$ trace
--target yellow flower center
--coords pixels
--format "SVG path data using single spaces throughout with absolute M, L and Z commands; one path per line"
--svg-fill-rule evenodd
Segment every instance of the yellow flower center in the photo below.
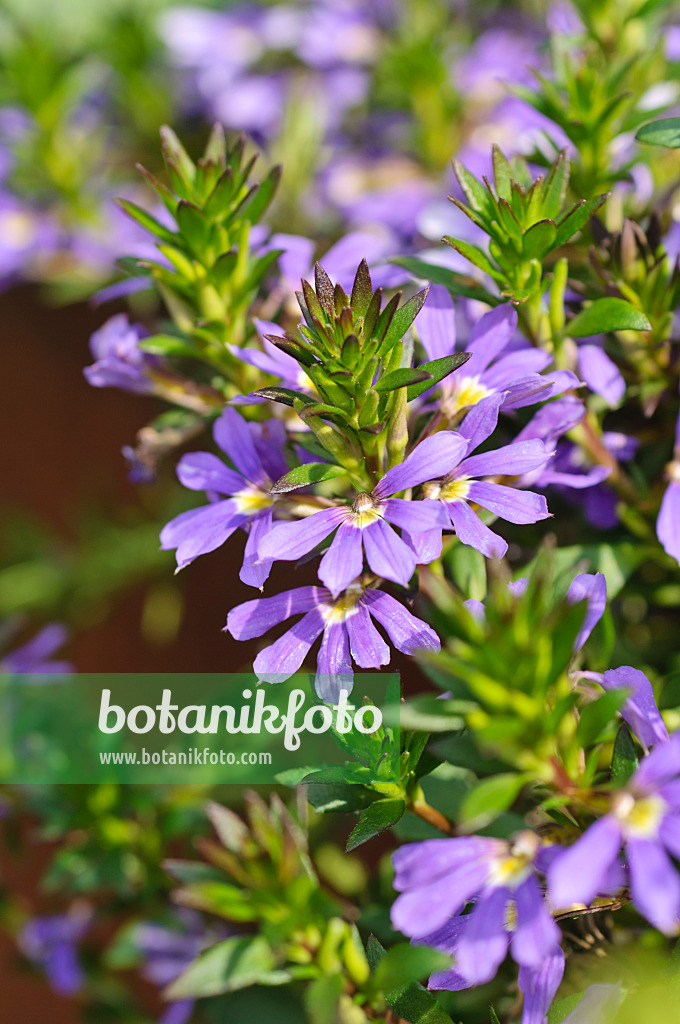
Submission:
M 324 608 L 322 613 L 326 622 L 330 624 L 343 622 L 357 612 L 360 600 L 364 592 L 364 587 L 358 582 L 350 585 L 332 606 Z
M 20 247 L 29 245 L 36 235 L 35 225 L 31 217 L 25 213 L 15 211 L 7 214 L 0 219 L 0 236 L 9 246 Z
M 441 405 L 442 412 L 449 418 L 453 418 L 463 410 L 477 404 L 492 393 L 492 392 L 481 383 L 478 376 L 470 376 L 456 379 L 451 386 L 451 390 L 442 398 Z
M 442 483 L 438 497 L 445 501 L 451 502 L 462 501 L 467 498 L 470 488 L 470 477 L 462 476 Z
M 493 886 L 503 886 L 515 888 L 521 884 L 531 873 L 536 854 L 539 848 L 540 841 L 534 833 L 527 831 L 521 833 L 506 853 L 500 854 L 493 859 L 488 883 Z
M 372 495 L 367 492 L 361 492 L 355 499 L 351 507 L 348 521 L 354 526 L 360 529 L 364 529 L 378 519 L 382 518 L 380 510 L 380 504 Z
M 238 512 L 243 514 L 250 515 L 267 508 L 273 504 L 273 499 L 271 495 L 255 487 L 246 487 L 232 496 Z
M 616 795 L 613 802 L 613 815 L 621 823 L 624 834 L 627 838 L 644 839 L 654 838 L 657 834 L 659 826 L 667 808 L 665 801 L 660 796 L 655 796 L 636 798 L 632 793 L 624 791 Z

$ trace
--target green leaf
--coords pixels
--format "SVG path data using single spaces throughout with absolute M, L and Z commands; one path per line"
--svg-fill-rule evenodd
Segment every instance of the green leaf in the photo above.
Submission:
M 344 990 L 345 983 L 342 975 L 336 974 L 317 978 L 306 989 L 304 995 L 304 1002 L 310 1024 L 336 1024 L 337 1018 L 336 1013 L 339 999 Z
M 611 782 L 618 787 L 623 787 L 637 768 L 639 763 L 634 743 L 628 726 L 624 721 L 619 728 L 614 746 L 611 764 Z
M 655 121 L 643 126 L 635 136 L 637 140 L 646 144 L 661 146 L 667 148 L 680 148 L 680 118 L 676 117 Z
M 453 165 L 456 176 L 471 208 L 475 211 L 488 217 L 492 215 L 491 199 L 486 189 L 458 160 L 454 158 Z
M 400 1018 L 413 1024 L 453 1024 L 451 1019 L 438 1002 L 434 995 L 429 992 L 418 983 L 403 985 L 385 994 L 385 999 L 388 1005 Z M 386 955 L 386 951 L 375 937 L 370 935 L 367 945 L 367 957 L 373 971 L 377 971 L 381 962 Z
M 380 356 L 386 355 L 405 334 L 420 311 L 428 295 L 429 287 L 416 294 L 394 312 L 380 348 Z
M 177 235 L 165 227 L 154 217 L 141 207 L 134 203 L 123 198 L 118 198 L 114 201 L 125 213 L 143 227 L 147 231 L 166 242 L 177 243 Z
M 190 338 L 183 338 L 170 335 L 160 334 L 141 339 L 139 343 L 139 348 L 146 352 L 162 356 L 188 357 L 201 358 L 203 354 L 203 348 Z
M 201 210 L 195 205 L 182 199 L 178 205 L 176 217 L 181 234 L 183 238 L 197 255 L 201 255 L 207 243 L 209 235 L 209 225 Z
M 626 701 L 628 694 L 626 690 L 611 690 L 582 708 L 576 734 L 577 743 L 584 748 L 596 742 L 614 719 L 617 713 Z
M 373 296 L 373 292 L 369 269 L 366 261 L 364 258 L 358 267 L 353 284 L 350 302 L 350 306 L 356 318 L 365 316 Z
M 294 407 L 295 400 L 308 404 L 313 404 L 314 400 L 310 396 L 282 387 L 267 387 L 255 391 L 254 395 L 292 407 Z
M 568 152 L 564 149 L 554 164 L 543 186 L 543 210 L 545 217 L 553 220 L 558 217 L 565 199 L 569 176 L 570 168 Z
M 446 356 L 421 364 L 417 369 L 428 373 L 431 378 L 407 386 L 407 401 L 412 401 L 465 363 L 471 358 L 472 354 L 463 352 Z
M 591 200 L 579 202 L 558 224 L 554 247 L 558 248 L 567 242 L 577 232 L 582 229 L 593 214 L 599 209 L 609 196 L 609 193 L 597 196 Z
M 613 297 L 608 297 L 595 300 L 592 304 L 576 315 L 567 325 L 566 329 L 569 335 L 576 338 L 592 336 L 596 334 L 622 330 L 646 331 L 652 328 L 646 316 L 630 303 L 622 299 Z
M 280 981 L 274 973 L 276 962 L 270 946 L 262 936 L 246 938 L 229 938 L 219 943 L 200 956 L 164 991 L 165 997 L 171 1000 L 191 999 L 217 995 L 238 990 L 256 984 L 286 983 L 288 976 L 283 972 L 279 972 Z
M 482 780 L 464 799 L 460 811 L 461 822 L 468 831 L 485 827 L 513 804 L 526 780 L 524 775 L 513 773 L 502 773 Z
M 427 977 L 436 971 L 444 970 L 451 965 L 451 957 L 427 946 L 413 946 L 408 943 L 399 943 L 388 950 L 375 971 L 374 979 L 376 986 L 384 992 L 388 992 Z
M 359 821 L 350 834 L 347 841 L 346 850 L 350 852 L 382 832 L 396 824 L 405 812 L 405 803 L 403 799 L 395 798 L 390 798 L 373 802 L 363 813 Z
M 539 221 L 533 225 L 522 235 L 522 249 L 524 257 L 528 259 L 542 259 L 555 248 L 555 241 L 557 234 L 557 227 L 553 221 L 548 219 Z
M 494 172 L 494 181 L 498 197 L 509 201 L 512 193 L 512 182 L 513 178 L 511 166 L 504 154 L 495 143 L 492 147 L 492 160 Z
M 444 236 L 443 241 L 452 247 L 471 263 L 495 279 L 499 278 L 499 273 L 485 253 L 478 247 L 464 241 L 454 239 L 450 236 Z
M 402 267 L 418 278 L 442 285 L 454 294 L 458 294 L 470 298 L 478 299 L 492 306 L 500 304 L 503 300 L 489 292 L 478 282 L 473 278 L 437 264 L 431 264 L 416 257 L 394 257 L 389 262 Z
M 196 175 L 196 168 L 174 131 L 168 126 L 161 126 L 160 133 L 163 153 L 169 167 L 177 176 L 186 189 L 191 189 Z
M 561 1024 L 570 1013 L 576 1008 L 583 998 L 585 992 L 578 992 L 556 1001 L 551 1007 L 548 1013 L 548 1024 Z
M 364 786 L 354 784 L 322 785 L 311 784 L 307 789 L 307 800 L 315 809 L 319 813 L 349 813 L 363 810 L 375 801 L 375 794 Z
M 493 1006 L 490 1006 L 489 1009 L 491 1021 L 491 1024 L 500 1024 L 499 1019 L 495 1011 Z
M 278 165 L 271 169 L 265 178 L 261 181 L 257 190 L 249 200 L 239 209 L 239 218 L 248 221 L 252 224 L 257 224 L 270 204 L 277 189 L 281 177 L 282 167 Z
M 284 493 L 343 475 L 346 471 L 343 467 L 321 463 L 310 463 L 296 467 L 277 480 L 270 490 L 272 494 Z
M 208 801 L 205 807 L 206 813 L 220 841 L 225 848 L 235 853 L 241 853 L 249 838 L 249 831 L 243 820 L 232 810 L 214 801 Z
M 342 784 L 361 785 L 370 785 L 373 776 L 369 769 L 363 765 L 357 764 L 351 764 L 343 766 L 329 766 L 325 768 L 310 770 L 301 780 L 301 784 L 330 785 Z
M 380 377 L 373 387 L 376 392 L 383 393 L 393 390 L 425 382 L 426 389 L 434 383 L 432 375 L 422 367 L 416 369 L 406 368 L 400 368 L 389 372 Z

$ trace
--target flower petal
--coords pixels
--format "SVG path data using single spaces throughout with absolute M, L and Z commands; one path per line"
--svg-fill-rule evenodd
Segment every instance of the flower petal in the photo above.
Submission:
M 603 616 L 606 607 L 607 593 L 606 577 L 600 572 L 593 574 L 581 574 L 574 578 L 567 595 L 567 600 L 569 604 L 573 605 L 585 600 L 587 604 L 585 616 L 580 630 L 574 644 L 574 653 L 580 651 L 591 634 L 595 626 Z
M 487 557 L 503 558 L 509 546 L 506 541 L 487 527 L 464 501 L 445 503 L 457 536 L 462 543 L 471 546 Z
M 273 560 L 263 560 L 259 558 L 259 545 L 266 534 L 271 530 L 273 511 L 271 507 L 251 518 L 242 567 L 239 573 L 239 577 L 245 584 L 261 589 L 269 576 Z
M 551 950 L 560 943 L 561 933 L 551 914 L 545 899 L 540 890 L 535 876 L 531 875 L 515 891 L 517 918 L 517 926 L 512 937 L 512 955 L 518 964 L 535 967 L 540 966 Z
M 511 303 L 504 303 L 482 316 L 473 327 L 465 350 L 473 353 L 472 358 L 468 361 L 466 372 L 472 375 L 477 375 L 483 372 L 499 355 L 506 347 L 512 338 L 517 326 L 517 313 Z
M 366 559 L 372 571 L 379 576 L 404 586 L 407 585 L 416 567 L 415 555 L 411 549 L 386 522 L 378 519 L 362 531 Z
M 377 668 L 390 663 L 390 649 L 372 622 L 369 612 L 363 605 L 359 604 L 355 612 L 347 617 L 346 622 L 351 654 L 354 661 L 360 668 Z
M 520 989 L 524 995 L 523 1012 L 521 1024 L 546 1024 L 548 1011 L 558 990 L 564 974 L 565 962 L 565 957 L 561 948 L 557 946 L 538 969 L 531 967 L 520 967 L 518 980 Z
M 213 551 L 220 547 L 242 523 L 246 522 L 248 517 L 237 513 L 235 504 L 230 498 L 182 513 L 166 524 L 160 534 L 161 546 L 164 551 L 176 548 L 177 567 L 182 569 L 200 555 Z
M 666 934 L 675 935 L 680 927 L 680 879 L 676 868 L 660 842 L 644 839 L 633 839 L 626 842 L 626 854 L 630 875 L 631 892 L 635 906 L 653 925 Z
M 330 601 L 330 594 L 325 589 L 312 586 L 307 586 L 286 591 L 269 598 L 261 598 L 246 602 L 233 608 L 228 614 L 225 630 L 238 640 L 247 640 L 261 635 L 288 618 L 311 610 Z
M 668 730 L 656 704 L 651 683 L 643 672 L 627 665 L 604 673 L 601 684 L 605 690 L 624 688 L 629 690 L 629 696 L 621 711 L 622 716 L 646 749 L 668 741 Z
M 674 733 L 667 742 L 658 746 L 642 760 L 632 779 L 633 783 L 637 788 L 653 792 L 661 786 L 675 779 L 680 773 L 680 733 Z
M 455 316 L 453 301 L 447 288 L 441 285 L 433 284 L 430 288 L 426 301 L 419 314 L 416 328 L 418 337 L 427 354 L 428 360 L 438 359 L 454 352 L 456 339 Z
M 415 533 L 405 532 L 402 537 L 415 553 L 417 564 L 428 564 L 440 557 L 442 550 L 442 528 Z M 451 525 L 447 514 L 447 528 Z
M 440 649 L 440 640 L 432 628 L 415 616 L 394 598 L 385 592 L 374 590 L 366 590 L 363 599 L 364 605 L 369 608 L 370 613 L 385 629 L 393 646 L 403 653 L 409 655 L 413 654 L 418 650 L 429 650 L 437 653 Z
M 474 477 L 493 475 L 519 475 L 537 468 L 546 463 L 553 453 L 546 449 L 542 441 L 538 440 L 527 440 L 513 443 L 492 451 L 467 458 L 458 466 L 458 473 Z
M 488 866 L 482 862 L 468 859 L 462 862 L 456 871 L 447 877 L 444 884 L 439 879 L 416 889 L 402 893 L 392 906 L 391 919 L 394 927 L 410 937 L 418 939 L 438 929 L 462 908 L 467 901 L 481 889 L 488 874 Z
M 578 840 L 553 861 L 547 872 L 548 888 L 551 901 L 556 908 L 565 909 L 575 903 L 589 904 L 602 889 L 609 867 L 617 858 L 621 845 L 621 828 L 615 819 L 608 815 L 601 818 L 588 828 Z
M 433 479 L 442 477 L 453 471 L 462 459 L 468 447 L 467 442 L 457 431 L 440 431 L 419 443 L 400 465 L 395 466 L 386 473 L 373 490 L 374 496 L 382 498 Z
M 299 669 L 311 646 L 324 629 L 325 620 L 319 608 L 314 608 L 270 646 L 261 651 L 255 659 L 253 670 L 258 677 L 259 682 L 279 683 L 284 681 Z
M 195 452 L 184 455 L 177 464 L 177 475 L 181 483 L 186 487 L 193 490 L 212 491 L 220 494 L 231 495 L 242 489 L 246 486 L 246 481 L 238 474 L 226 466 L 223 461 L 213 454 L 208 452 Z
M 285 560 L 294 560 L 311 551 L 348 517 L 346 508 L 339 507 L 322 510 L 300 520 L 288 523 L 277 524 L 263 539 L 259 548 L 259 556 L 264 559 Z
M 456 969 L 473 984 L 482 984 L 493 978 L 507 953 L 510 936 L 505 927 L 506 910 L 509 899 L 509 891 L 504 887 L 495 887 L 479 900 L 471 912 L 471 920 L 456 948 Z
M 437 528 L 441 529 L 448 527 L 449 521 L 445 511 L 439 502 L 427 500 L 419 501 L 391 498 L 383 502 L 382 509 L 384 519 L 396 526 L 407 531 L 416 533 Z
M 662 501 L 656 527 L 657 536 L 666 553 L 680 562 L 680 482 L 672 481 L 667 488 Z
M 468 451 L 472 452 L 488 437 L 492 434 L 497 425 L 499 412 L 505 396 L 502 391 L 483 399 L 479 402 L 467 413 L 459 427 L 459 433 L 469 441 Z
M 626 393 L 626 383 L 618 368 L 601 347 L 590 344 L 578 346 L 578 371 L 589 388 L 604 399 L 611 408 L 617 407 Z
M 343 689 L 349 694 L 353 685 L 353 672 L 349 649 L 347 629 L 345 623 L 334 623 L 327 626 L 324 632 L 317 662 L 317 671 L 315 679 L 315 689 L 318 696 L 325 702 L 337 702 Z
M 254 442 L 247 423 L 234 409 L 227 406 L 215 423 L 213 429 L 213 435 L 216 443 L 228 456 L 242 475 L 252 482 L 264 485 L 266 481 L 266 476 L 256 451 Z
M 362 530 L 353 525 L 349 520 L 340 525 L 330 546 L 323 556 L 320 563 L 318 573 L 320 579 L 335 597 L 361 574 L 363 567 L 363 559 Z
M 520 490 L 509 486 L 486 482 L 474 481 L 469 486 L 468 498 L 506 521 L 518 524 L 530 524 L 550 517 L 545 496 L 532 491 Z

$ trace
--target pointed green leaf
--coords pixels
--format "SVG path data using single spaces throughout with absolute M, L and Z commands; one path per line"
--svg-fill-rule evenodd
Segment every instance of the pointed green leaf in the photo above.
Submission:
M 277 190 L 283 169 L 278 165 L 273 167 L 267 175 L 260 183 L 256 192 L 242 207 L 239 212 L 240 219 L 248 221 L 252 224 L 257 224 L 270 204 Z
M 196 173 L 196 168 L 174 131 L 168 126 L 162 126 L 160 130 L 162 149 L 167 163 L 172 166 L 187 190 L 193 185 Z
M 431 386 L 434 382 L 433 375 L 422 367 L 416 369 L 406 368 L 396 369 L 382 376 L 374 385 L 374 390 L 379 393 L 383 393 L 396 389 L 425 382 L 426 388 Z
M 563 205 L 568 184 L 570 169 L 568 152 L 564 150 L 553 165 L 551 171 L 546 180 L 543 187 L 543 213 L 545 217 L 554 220 L 558 217 Z
M 395 311 L 384 337 L 380 350 L 381 356 L 385 356 L 403 337 L 419 313 L 427 297 L 429 290 L 429 286 L 415 295 Z
M 189 338 L 162 334 L 158 334 L 150 337 L 144 338 L 139 342 L 139 348 L 148 353 L 168 357 L 185 357 L 200 358 L 203 354 L 203 348 L 193 340 Z
M 569 335 L 576 338 L 589 336 L 613 331 L 626 330 L 646 331 L 651 329 L 651 324 L 645 315 L 630 303 L 622 299 L 613 297 L 607 297 L 596 300 L 589 306 L 576 315 L 567 325 L 566 330 Z
M 428 977 L 434 972 L 443 970 L 451 965 L 451 957 L 427 946 L 415 946 L 405 942 L 396 944 L 388 950 L 375 971 L 374 980 L 377 987 L 386 993 Z
M 433 994 L 417 982 L 400 986 L 384 994 L 388 1005 L 400 1018 L 413 1024 L 453 1024 L 452 1020 L 443 1009 Z M 374 972 L 378 970 L 381 963 L 387 953 L 375 936 L 371 935 L 368 940 L 366 953 L 370 966 Z
M 661 146 L 667 148 L 680 148 L 680 118 L 675 117 L 658 120 L 643 126 L 636 134 L 636 139 L 646 144 Z
M 598 741 L 606 731 L 609 725 L 616 719 L 616 715 L 626 701 L 628 694 L 626 690 L 617 690 L 608 691 L 602 696 L 588 704 L 581 710 L 579 722 L 576 733 L 576 740 L 581 747 L 587 747 Z
M 209 225 L 201 210 L 195 205 L 181 199 L 177 209 L 177 221 L 182 237 L 197 255 L 201 255 L 209 237 Z
M 492 214 L 491 199 L 483 184 L 476 179 L 458 160 L 454 158 L 453 165 L 455 174 L 468 201 L 473 210 L 486 216 L 487 220 Z
M 524 234 L 522 240 L 522 249 L 524 257 L 528 259 L 535 258 L 541 260 L 555 247 L 555 241 L 557 234 L 557 227 L 552 220 L 541 220 L 530 227 Z
M 411 401 L 422 394 L 435 384 L 463 365 L 471 358 L 472 354 L 463 352 L 445 356 L 422 364 L 417 368 L 430 374 L 431 379 L 409 385 L 407 392 L 407 400 Z
M 234 991 L 256 984 L 270 984 L 276 962 L 270 946 L 261 935 L 247 938 L 229 938 L 217 944 L 201 955 L 165 990 L 164 995 L 171 1000 L 179 1000 L 208 997 Z M 284 975 L 280 981 L 288 980 Z
M 134 203 L 123 198 L 117 198 L 115 201 L 120 208 L 130 217 L 143 227 L 147 231 L 166 242 L 173 243 L 177 243 L 177 235 L 164 226 L 154 217 L 141 207 Z
M 555 249 L 564 244 L 577 232 L 582 229 L 590 218 L 603 204 L 609 196 L 609 192 L 587 201 L 582 201 L 573 208 L 557 225 L 557 234 L 555 240 Z
M 364 317 L 367 311 L 373 296 L 373 292 L 369 269 L 366 261 L 364 258 L 358 267 L 353 284 L 350 305 L 355 317 Z
M 397 823 L 405 812 L 405 803 L 403 799 L 395 798 L 391 798 L 376 801 L 366 808 L 358 822 L 350 834 L 347 841 L 346 850 L 350 852 Z
M 494 144 L 492 148 L 492 157 L 494 173 L 494 180 L 497 196 L 509 201 L 512 193 L 512 182 L 513 178 L 510 164 L 498 145 Z
M 270 490 L 272 494 L 285 493 L 303 487 L 310 486 L 317 483 L 335 478 L 342 475 L 346 472 L 342 467 L 320 463 L 307 463 L 292 470 L 277 480 Z
M 639 764 L 634 743 L 628 726 L 625 722 L 620 725 L 614 746 L 611 765 L 611 779 L 613 784 L 618 787 L 624 787 Z
M 464 241 L 454 239 L 450 236 L 444 236 L 442 240 L 453 248 L 473 264 L 495 279 L 499 279 L 501 276 L 498 271 L 493 265 L 487 255 L 478 247 Z
M 290 389 L 275 386 L 263 388 L 254 392 L 254 396 L 265 398 L 288 406 L 293 407 L 296 400 L 307 404 L 312 404 L 314 400 L 309 396 Z
M 402 267 L 418 278 L 442 285 L 454 294 L 462 295 L 469 298 L 478 299 L 492 306 L 500 304 L 503 300 L 489 292 L 473 278 L 437 264 L 431 264 L 416 257 L 395 257 L 388 261 Z
M 509 808 L 513 804 L 525 782 L 525 777 L 519 774 L 507 772 L 492 776 L 479 782 L 471 792 L 467 794 L 461 807 L 460 814 L 461 821 L 468 831 L 484 827 Z

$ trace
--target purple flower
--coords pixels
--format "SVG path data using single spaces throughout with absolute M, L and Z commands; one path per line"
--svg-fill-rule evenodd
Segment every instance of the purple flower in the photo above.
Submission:
M 58 238 L 57 227 L 46 213 L 22 203 L 9 193 L 2 191 L 0 195 L 0 285 L 9 284 L 18 276 L 25 276 L 30 264 L 51 254 L 57 246 Z
M 97 387 L 115 387 L 138 394 L 147 394 L 154 392 L 153 374 L 162 364 L 159 358 L 144 352 L 139 347 L 140 340 L 147 334 L 140 325 L 130 324 L 126 315 L 122 313 L 112 317 L 90 337 L 90 349 L 96 362 L 84 369 L 84 375 L 91 385 Z
M 69 913 L 32 919 L 25 926 L 19 937 L 19 945 L 23 953 L 35 964 L 44 969 L 51 987 L 59 994 L 67 996 L 72 995 L 79 991 L 84 983 L 84 975 L 78 958 L 77 945 L 88 929 L 91 919 L 90 910 L 75 906 Z
M 616 408 L 626 394 L 626 383 L 617 366 L 604 351 L 603 344 L 597 344 L 593 338 L 589 338 L 588 343 L 579 345 L 577 354 L 578 370 L 583 380 L 592 391 L 604 398 L 608 405 L 612 408 Z
M 540 440 L 529 440 L 510 444 L 499 449 L 450 462 L 441 479 L 435 480 L 436 470 L 433 464 L 429 481 L 423 489 L 426 499 L 438 502 L 446 511 L 446 526 L 452 525 L 460 541 L 475 548 L 487 557 L 502 558 L 508 549 L 507 542 L 486 526 L 468 504 L 474 502 L 507 521 L 522 524 L 534 523 L 549 517 L 546 501 L 542 495 L 491 482 L 481 481 L 475 478 L 490 475 L 520 475 L 545 463 L 551 454 Z M 495 429 L 503 399 L 502 393 L 482 400 L 468 413 L 460 427 L 460 432 L 469 442 L 469 450 L 474 451 Z M 441 527 L 437 526 L 427 531 L 408 530 L 409 540 L 420 561 L 427 562 L 437 558 L 441 550 Z M 443 435 L 437 433 L 432 440 Z
M 65 626 L 58 624 L 51 624 L 39 631 L 29 642 L 0 657 L 0 671 L 22 673 L 69 673 L 73 671 L 73 667 L 68 661 L 52 660 L 52 657 L 64 643 L 68 640 L 69 632 Z
M 408 844 L 393 854 L 395 873 L 394 887 L 401 893 L 393 905 L 391 915 L 393 926 L 413 939 L 454 955 L 454 967 L 431 976 L 428 987 L 455 991 L 487 982 L 494 977 L 509 949 L 514 960 L 523 967 L 536 970 L 559 949 L 560 932 L 544 897 L 537 873 L 545 871 L 555 848 L 542 848 L 536 833 L 524 831 L 513 842 L 480 836 L 429 840 Z M 468 914 L 461 913 L 471 900 L 474 904 Z
M 519 989 L 523 993 L 524 997 L 522 1024 L 547 1024 L 547 1015 L 563 977 L 565 966 L 565 958 L 561 947 L 557 946 L 552 952 L 547 955 L 544 961 L 538 968 L 521 965 L 518 978 Z
M 668 934 L 676 934 L 680 928 L 680 879 L 671 857 L 680 857 L 680 734 L 676 734 L 645 757 L 625 788 L 612 796 L 610 812 L 591 825 L 574 845 L 564 850 L 548 868 L 549 896 L 554 906 L 565 909 L 575 903 L 588 905 L 598 893 L 606 890 L 608 874 L 618 866 L 620 849 L 624 847 L 633 901 L 640 912 L 658 929 Z
M 266 421 L 259 439 L 235 410 L 227 407 L 215 423 L 213 433 L 216 444 L 229 457 L 235 468 L 230 468 L 217 456 L 208 452 L 194 452 L 181 457 L 177 467 L 178 478 L 186 488 L 207 491 L 211 499 L 207 505 L 182 513 L 169 522 L 161 531 L 161 545 L 164 550 L 177 549 L 178 570 L 189 564 L 198 556 L 217 549 L 240 527 L 248 531 L 243 565 L 240 574 L 241 580 L 251 586 L 261 587 L 268 576 L 273 559 L 263 560 L 255 556 L 259 541 L 271 527 L 274 499 L 269 492 L 272 483 L 288 470 L 282 454 L 283 426 L 276 420 Z
M 335 531 L 334 539 L 322 558 L 318 576 L 335 597 L 362 573 L 364 554 L 372 571 L 379 576 L 406 587 L 419 562 L 428 562 L 438 557 L 441 550 L 441 529 L 449 522 L 439 508 L 428 502 L 407 500 L 388 496 L 421 484 L 434 473 L 443 473 L 458 462 L 467 449 L 467 440 L 455 432 L 441 432 L 421 442 L 401 464 L 389 470 L 370 492 L 359 493 L 351 504 L 324 509 L 298 521 L 275 526 L 259 543 L 259 556 L 265 560 L 296 560 L 311 551 Z M 439 547 L 433 542 L 424 557 L 416 557 L 415 549 L 397 534 L 393 526 L 409 534 L 438 531 Z
M 206 933 L 202 919 L 194 912 L 182 908 L 177 912 L 178 928 L 173 928 L 150 922 L 143 922 L 135 927 L 131 941 L 145 960 L 140 974 L 155 985 L 165 987 L 179 977 L 183 972 L 211 942 L 211 936 Z M 170 1003 L 158 1024 L 187 1024 L 191 1017 L 195 1006 L 195 999 L 186 999 Z
M 261 341 L 262 349 L 241 347 L 229 345 L 230 352 L 242 361 L 276 377 L 280 383 L 297 391 L 310 391 L 312 384 L 303 367 L 291 356 L 279 349 L 267 339 L 265 335 L 282 336 L 282 327 L 274 322 L 254 319 L 254 323 Z M 254 403 L 267 401 L 253 396 L 252 400 Z
M 448 420 L 454 420 L 463 412 L 489 396 L 499 394 L 503 395 L 501 408 L 505 410 L 521 408 L 543 400 L 579 383 L 576 376 L 567 371 L 542 376 L 540 372 L 553 360 L 547 352 L 527 346 L 507 351 L 517 327 L 517 315 L 511 303 L 505 303 L 485 314 L 477 321 L 463 349 L 473 355 L 461 369 L 438 385 L 440 410 Z M 416 331 L 430 361 L 456 352 L 455 314 L 453 302 L 447 288 L 434 284 L 418 317 Z
M 580 651 L 604 613 L 606 606 L 607 594 L 606 577 L 600 572 L 593 574 L 581 574 L 574 578 L 567 595 L 567 602 L 573 605 L 585 600 L 587 604 L 586 613 L 581 627 L 574 644 L 574 653 Z
M 316 691 L 324 701 L 337 701 L 341 690 L 351 691 L 353 678 L 352 661 L 360 668 L 378 668 L 389 663 L 391 650 L 373 623 L 372 618 L 382 626 L 394 647 L 408 656 L 422 649 L 438 652 L 441 644 L 434 631 L 387 593 L 366 587 L 356 580 L 338 597 L 326 589 L 310 586 L 287 591 L 270 598 L 255 599 L 229 611 L 226 628 L 239 641 L 259 636 L 292 616 L 303 615 L 301 619 L 270 646 L 259 652 L 253 667 L 261 682 L 280 683 L 297 671 L 314 642 L 323 633 L 317 664 Z
M 643 672 L 630 666 L 622 666 L 616 669 L 607 670 L 602 674 L 594 672 L 580 672 L 580 678 L 585 678 L 597 683 L 608 691 L 616 689 L 627 689 L 629 694 L 621 710 L 621 715 L 646 750 L 668 741 L 669 737 L 667 728 L 655 700 L 651 682 Z
M 656 527 L 658 538 L 666 553 L 680 562 L 680 415 L 676 424 L 674 457 L 667 469 L 669 484 L 665 492 L 661 505 Z

